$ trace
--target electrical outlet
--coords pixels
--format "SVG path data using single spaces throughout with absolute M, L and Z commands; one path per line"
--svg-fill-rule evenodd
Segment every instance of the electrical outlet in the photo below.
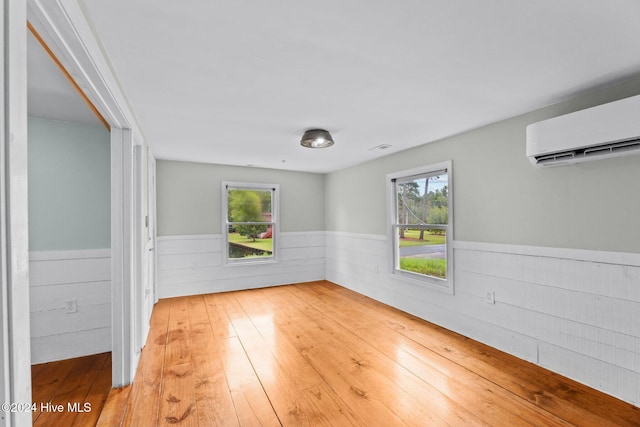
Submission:
M 485 302 L 489 304 L 495 304 L 495 292 L 491 291 L 487 291 L 486 294 L 485 298 Z
M 76 313 L 78 311 L 77 308 L 77 301 L 78 300 L 74 299 L 66 302 L 65 307 L 65 312 L 68 314 L 72 313 Z

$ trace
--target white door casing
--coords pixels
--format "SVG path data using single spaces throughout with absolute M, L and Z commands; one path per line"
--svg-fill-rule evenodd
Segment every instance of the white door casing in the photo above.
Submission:
M 138 274 L 141 270 L 140 235 L 134 233 L 142 215 L 135 200 L 136 190 L 135 184 L 134 149 L 135 143 L 144 144 L 142 133 L 93 32 L 91 25 L 87 20 L 77 0 L 28 0 L 27 16 L 28 20 L 111 127 L 111 242 L 112 264 L 112 386 L 118 387 L 128 384 L 132 381 L 137 364 L 135 326 L 138 310 L 135 300 L 136 291 L 142 284 Z
M 147 186 L 148 213 L 147 222 L 147 246 L 148 268 L 148 276 L 147 287 L 145 290 L 145 297 L 147 301 L 146 319 L 149 323 L 153 306 L 157 301 L 157 282 L 156 238 L 157 234 L 156 227 L 156 161 L 150 149 L 147 150 L 147 177 L 148 181 Z
M 30 335 L 28 258 L 27 119 L 27 75 L 26 2 L 22 0 L 3 0 L 0 16 L 0 49 L 3 66 L 0 70 L 0 279 L 0 402 L 14 403 L 31 402 Z M 0 426 L 31 426 L 31 412 L 8 412 L 3 409 L 0 413 Z

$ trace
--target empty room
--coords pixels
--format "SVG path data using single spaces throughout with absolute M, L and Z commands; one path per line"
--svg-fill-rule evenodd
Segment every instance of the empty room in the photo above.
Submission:
M 600 2 L 535 0 L 527 2 L 483 1 L 176 2 L 141 0 L 7 0 L 3 12 L 2 224 L 1 425 L 149 426 L 170 424 L 196 426 L 467 426 L 640 426 L 640 40 L 637 36 L 640 3 L 630 0 Z

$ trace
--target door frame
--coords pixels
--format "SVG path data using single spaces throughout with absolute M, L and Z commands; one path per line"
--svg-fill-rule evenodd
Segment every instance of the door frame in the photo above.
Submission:
M 29 301 L 28 254 L 27 109 L 26 0 L 3 0 L 0 16 L 0 49 L 3 65 L 0 71 L 0 161 L 0 266 L 0 402 L 31 402 L 30 327 Z M 0 426 L 31 425 L 31 413 L 0 410 Z
M 148 195 L 148 237 L 151 255 L 150 256 L 153 260 L 153 279 L 150 285 L 150 291 L 152 295 L 151 301 L 152 305 L 159 301 L 157 283 L 158 285 L 158 266 L 157 243 L 157 210 L 156 212 L 157 201 L 156 184 L 157 186 L 156 173 L 156 160 L 149 148 L 147 151 L 147 169 L 148 185 L 147 189 Z M 149 319 L 151 311 L 149 309 Z
M 138 280 L 141 256 L 135 256 L 139 249 L 137 242 L 142 236 L 136 234 L 143 217 L 136 199 L 134 149 L 135 145 L 144 145 L 144 137 L 124 96 L 89 22 L 77 0 L 27 0 L 27 18 L 51 50 L 111 127 L 111 216 L 112 302 L 112 385 L 119 388 L 132 382 L 138 359 L 135 348 L 135 320 L 138 315 L 135 295 L 142 283 Z

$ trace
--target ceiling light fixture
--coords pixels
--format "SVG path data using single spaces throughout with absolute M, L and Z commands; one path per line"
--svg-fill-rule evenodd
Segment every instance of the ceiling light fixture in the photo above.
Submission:
M 301 145 L 308 148 L 324 148 L 332 146 L 334 143 L 332 137 L 328 131 L 321 129 L 311 129 L 306 131 L 305 131 L 300 142 Z

